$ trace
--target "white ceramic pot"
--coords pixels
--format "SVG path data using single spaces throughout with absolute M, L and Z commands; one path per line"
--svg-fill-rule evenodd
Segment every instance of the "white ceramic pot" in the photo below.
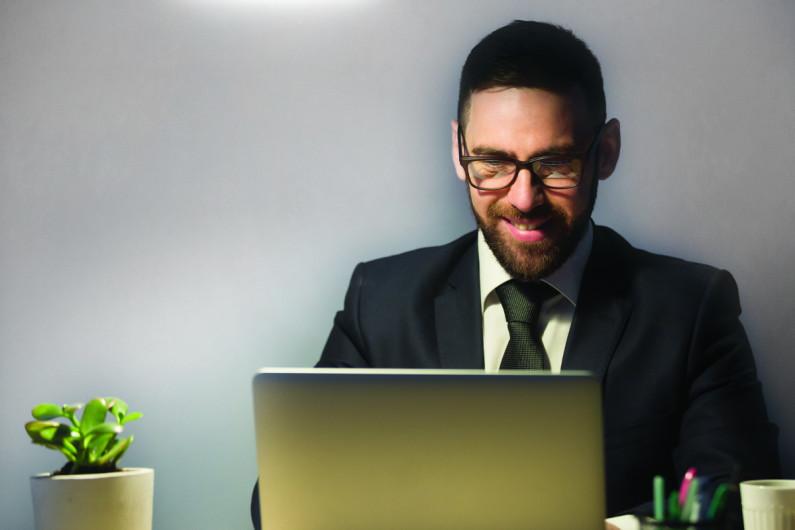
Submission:
M 119 472 L 78 475 L 62 475 L 42 474 L 31 477 L 31 486 L 36 530 L 86 530 L 103 529 L 126 530 L 152 530 L 154 470 L 147 468 L 126 468 Z

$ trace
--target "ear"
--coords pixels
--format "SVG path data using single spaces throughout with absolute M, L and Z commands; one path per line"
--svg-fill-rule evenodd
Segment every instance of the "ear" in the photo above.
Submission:
M 466 176 L 462 167 L 459 160 L 458 133 L 459 122 L 456 120 L 451 121 L 452 135 L 452 154 L 453 164 L 457 175 L 459 179 L 466 182 Z
M 598 176 L 599 180 L 604 180 L 611 176 L 615 169 L 619 158 L 621 146 L 620 127 L 620 123 L 617 119 L 613 118 L 606 123 L 599 147 L 598 165 Z

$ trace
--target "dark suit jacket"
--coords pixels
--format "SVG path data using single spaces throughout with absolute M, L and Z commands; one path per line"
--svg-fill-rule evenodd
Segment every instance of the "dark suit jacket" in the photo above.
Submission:
M 671 486 L 694 465 L 700 474 L 726 480 L 737 465 L 741 478 L 779 476 L 777 428 L 768 421 L 752 353 L 739 317 L 740 309 L 736 284 L 729 272 L 635 249 L 611 229 L 596 226 L 592 253 L 585 270 L 578 301 L 562 362 L 562 369 L 588 370 L 602 380 L 604 414 L 608 515 L 621 513 L 650 500 L 654 475 L 661 474 Z M 356 266 L 345 300 L 344 310 L 338 313 L 318 366 L 345 367 L 474 368 L 484 367 L 476 237 L 474 231 L 447 245 L 418 250 Z

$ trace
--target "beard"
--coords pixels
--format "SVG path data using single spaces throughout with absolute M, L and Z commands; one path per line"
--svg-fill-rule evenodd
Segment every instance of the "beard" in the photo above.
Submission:
M 530 281 L 540 280 L 557 270 L 571 255 L 585 232 L 595 204 L 597 183 L 593 181 L 588 206 L 579 216 L 571 218 L 559 207 L 545 203 L 532 211 L 535 217 L 547 217 L 546 228 L 551 229 L 549 236 L 540 241 L 534 242 L 518 241 L 499 227 L 503 217 L 522 219 L 527 216 L 514 207 L 496 202 L 488 206 L 486 219 L 481 217 L 470 202 L 474 216 L 486 242 L 502 267 L 513 277 L 521 280 Z

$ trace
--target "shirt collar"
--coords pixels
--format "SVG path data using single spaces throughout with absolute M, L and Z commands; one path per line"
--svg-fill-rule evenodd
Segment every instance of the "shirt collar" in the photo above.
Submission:
M 593 244 L 593 224 L 589 222 L 583 236 L 575 248 L 571 256 L 555 271 L 543 280 L 563 295 L 572 305 L 576 306 L 581 281 Z M 478 250 L 480 289 L 481 310 L 485 310 L 487 298 L 499 285 L 512 279 L 508 272 L 500 265 L 484 238 L 482 232 L 478 229 Z

